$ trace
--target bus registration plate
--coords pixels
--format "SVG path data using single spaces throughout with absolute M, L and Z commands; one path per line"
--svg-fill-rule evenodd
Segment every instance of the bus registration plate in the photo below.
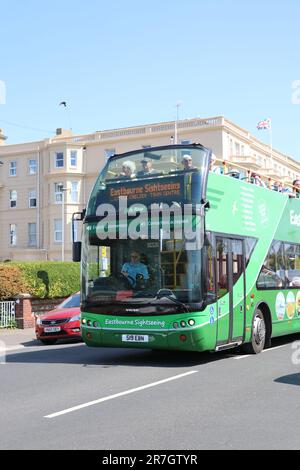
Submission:
M 149 342 L 149 336 L 147 335 L 137 335 L 129 334 L 126 334 L 122 335 L 122 342 L 127 342 L 144 343 Z

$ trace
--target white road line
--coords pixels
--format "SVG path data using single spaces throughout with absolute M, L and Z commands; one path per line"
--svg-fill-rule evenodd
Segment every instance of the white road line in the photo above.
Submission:
M 142 386 L 122 392 L 92 401 L 79 405 L 48 415 L 43 418 L 53 418 L 73 412 L 81 409 L 108 401 L 117 398 L 130 394 L 137 392 L 153 387 L 172 381 L 197 373 L 199 371 L 193 370 L 195 371 L 190 371 L 186 373 L 178 375 Z
M 277 349 L 283 348 L 283 347 L 287 346 L 286 343 L 285 345 L 281 345 L 276 347 L 273 347 L 263 350 L 262 353 L 273 351 Z M 250 357 L 254 357 L 256 355 L 252 354 L 247 354 L 249 355 L 243 355 L 235 357 L 233 358 L 236 360 L 238 360 Z
M 235 360 L 243 359 L 246 358 L 254 356 L 251 354 L 249 355 L 243 355 L 234 357 Z
M 283 344 L 285 345 L 276 346 L 278 347 L 273 347 L 266 349 L 262 351 L 264 353 L 276 350 L 277 349 L 279 349 L 290 345 L 288 344 Z

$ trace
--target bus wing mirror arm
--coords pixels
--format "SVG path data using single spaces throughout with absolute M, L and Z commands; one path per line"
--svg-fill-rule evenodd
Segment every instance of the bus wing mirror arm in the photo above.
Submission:
M 202 207 L 204 211 L 204 212 L 210 209 L 210 202 L 205 200 L 206 199 L 202 199 L 201 202 Z

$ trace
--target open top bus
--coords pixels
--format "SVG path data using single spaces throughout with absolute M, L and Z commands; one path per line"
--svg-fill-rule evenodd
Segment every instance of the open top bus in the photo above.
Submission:
M 243 345 L 247 351 L 257 353 L 270 344 L 271 337 L 300 331 L 300 200 L 251 184 L 247 181 L 210 172 L 211 151 L 199 144 L 149 148 L 112 156 L 101 172 L 94 186 L 85 213 L 74 215 L 74 220 L 83 219 L 83 240 L 74 244 L 74 260 L 81 260 L 81 324 L 83 340 L 90 346 L 126 347 L 199 351 L 225 349 Z

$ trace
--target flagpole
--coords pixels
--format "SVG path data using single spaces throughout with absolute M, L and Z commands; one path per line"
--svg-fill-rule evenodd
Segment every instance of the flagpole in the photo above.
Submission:
M 269 119 L 270 125 L 269 129 L 270 145 L 270 160 L 272 168 L 273 170 L 273 143 L 272 126 L 272 121 L 273 120 Z

